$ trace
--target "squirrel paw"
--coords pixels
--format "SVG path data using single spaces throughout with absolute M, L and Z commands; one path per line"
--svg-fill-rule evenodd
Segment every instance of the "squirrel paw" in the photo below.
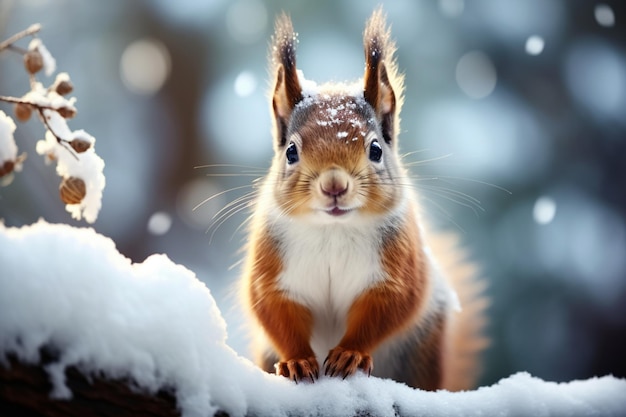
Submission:
M 332 377 L 337 376 L 342 376 L 344 379 L 349 376 L 354 374 L 359 369 L 370 375 L 373 368 L 373 362 L 370 355 L 354 350 L 350 350 L 337 346 L 330 351 L 324 363 L 325 367 L 325 374 Z
M 304 359 L 293 359 L 285 361 L 280 361 L 275 364 L 276 374 L 286 377 L 297 383 L 304 379 L 310 379 L 313 383 L 319 376 L 319 367 L 315 357 L 311 357 Z

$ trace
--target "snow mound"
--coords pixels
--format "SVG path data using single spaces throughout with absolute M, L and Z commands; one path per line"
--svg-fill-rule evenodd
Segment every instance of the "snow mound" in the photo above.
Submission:
M 64 398 L 72 396 L 64 382 L 64 368 L 74 365 L 86 372 L 98 372 L 114 378 L 131 377 L 140 386 L 152 392 L 165 387 L 174 387 L 178 404 L 185 416 L 210 416 L 219 408 L 234 416 L 249 414 L 275 416 L 300 415 L 351 416 L 367 411 L 373 415 L 483 416 L 488 415 L 511 416 L 530 415 L 553 416 L 622 416 L 626 414 L 626 381 L 609 376 L 561 384 L 546 382 L 525 373 L 516 374 L 492 386 L 459 393 L 418 391 L 392 381 L 358 375 L 347 380 L 323 378 L 314 384 L 297 384 L 263 372 L 229 348 L 225 323 L 208 288 L 189 270 L 172 262 L 164 255 L 152 255 L 143 262 L 134 264 L 118 252 L 113 241 L 89 228 L 77 228 L 40 222 L 28 227 L 8 228 L 0 224 L 0 359 L 10 351 L 26 362 L 36 362 L 41 346 L 53 345 L 61 351 L 59 360 L 47 368 L 53 385 L 52 396 Z
M 8 116 L 0 109 L 0 169 L 6 161 L 14 161 L 17 157 L 18 149 L 14 139 L 14 133 L 16 129 L 16 126 L 12 118 Z

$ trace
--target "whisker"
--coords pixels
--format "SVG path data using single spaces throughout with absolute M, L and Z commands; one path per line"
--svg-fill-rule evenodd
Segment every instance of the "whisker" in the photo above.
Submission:
M 244 258 L 240 257 L 240 259 L 239 259 L 227 268 L 228 271 L 232 271 L 235 268 L 242 264 L 244 260 Z
M 221 214 L 212 224 L 207 230 L 207 234 L 212 228 L 213 230 L 209 239 L 209 243 L 212 243 L 214 235 L 217 231 L 226 221 L 245 209 L 249 206 L 248 204 L 252 197 L 248 200 L 241 200 L 238 204 L 234 205 L 228 210 Z
M 482 211 L 484 211 L 481 204 L 480 200 L 465 193 L 451 188 L 443 187 L 435 185 L 429 186 L 431 185 L 425 185 L 423 184 L 417 187 L 423 189 L 428 189 L 434 191 L 438 191 L 458 197 L 464 201 L 473 204 Z
M 212 174 L 210 173 L 205 175 L 208 177 L 258 177 L 260 173 L 216 173 Z
M 452 180 L 468 182 L 475 183 L 491 187 L 504 192 L 510 195 L 514 194 L 509 190 L 504 187 L 491 183 L 479 180 L 468 178 L 459 177 L 453 176 L 438 176 L 439 179 L 446 180 Z
M 442 160 L 448 158 L 452 156 L 452 153 L 440 156 L 427 159 L 409 162 L 404 164 L 406 168 L 407 167 L 412 167 L 422 165 L 433 162 Z
M 210 233 L 209 243 L 210 245 L 213 241 L 214 236 L 224 223 L 238 213 L 246 209 L 251 201 L 253 201 L 256 196 L 256 192 L 251 192 L 232 201 L 218 211 L 212 218 L 212 222 L 206 231 L 206 233 Z
M 405 153 L 400 155 L 401 158 L 404 159 L 407 157 L 417 154 L 421 153 L 426 152 L 429 150 L 427 149 L 419 149 L 421 150 L 416 150 L 408 152 Z
M 387 186 L 413 188 L 420 190 L 433 192 L 454 202 L 469 208 L 477 214 L 476 209 L 485 212 L 480 200 L 472 196 L 461 191 L 450 188 L 433 185 L 420 184 L 420 182 L 429 181 L 440 181 L 451 184 L 451 181 L 442 180 L 440 176 L 423 176 L 419 175 L 413 176 L 403 176 L 392 178 L 387 178 L 379 179 L 371 174 L 361 175 L 357 178 L 360 184 L 364 186 Z
M 228 164 L 221 163 L 217 164 L 209 164 L 205 165 L 195 166 L 194 169 L 217 168 L 231 168 L 246 169 L 260 172 L 265 173 L 267 172 L 267 168 L 262 167 L 245 165 L 233 164 Z
M 434 193 L 440 197 L 459 205 L 468 208 L 473 212 L 476 217 L 480 217 L 479 216 L 478 210 L 485 211 L 482 207 L 479 202 L 475 202 L 473 198 L 465 195 L 460 192 L 456 192 L 455 190 L 443 189 L 435 187 L 427 187 L 425 186 L 421 189 L 425 192 L 430 192 Z
M 242 189 L 248 188 L 253 186 L 253 184 L 247 184 L 245 185 L 231 188 L 217 193 L 207 198 L 198 204 L 194 207 L 193 207 L 192 211 L 194 211 L 203 205 L 216 198 L 230 192 Z
M 243 185 L 237 186 L 218 192 L 205 199 L 192 209 L 196 210 L 203 205 L 217 198 L 225 195 L 229 193 L 247 189 L 252 189 L 228 202 L 211 216 L 211 223 L 205 233 L 210 234 L 209 240 L 209 244 L 212 242 L 218 230 L 230 219 L 239 213 L 249 208 L 252 202 L 257 198 L 260 191 L 259 185 L 261 181 L 270 181 L 267 177 L 268 168 L 248 165 L 223 163 L 216 163 L 197 166 L 193 169 L 223 169 L 224 172 L 207 173 L 205 176 L 219 178 L 225 177 L 252 178 L 249 182 Z M 250 216 L 238 226 L 230 237 L 230 241 L 249 220 Z M 228 172 L 231 168 L 238 172 Z
M 235 230 L 231 236 L 230 240 L 228 241 L 232 241 L 232 240 L 237 233 L 241 231 L 241 229 L 249 223 L 252 219 L 252 215 L 248 215 L 244 220 Z
M 465 234 L 465 230 L 454 220 L 450 213 L 446 210 L 439 204 L 432 199 L 422 195 L 421 199 L 426 201 L 430 204 L 432 205 L 440 211 L 446 219 L 448 221 L 454 225 L 461 233 Z
M 228 203 L 217 212 L 214 214 L 211 220 L 215 219 L 218 216 L 223 212 L 227 210 L 231 207 L 241 202 L 242 201 L 248 201 L 251 199 L 255 198 L 258 194 L 258 190 L 253 190 L 243 195 Z

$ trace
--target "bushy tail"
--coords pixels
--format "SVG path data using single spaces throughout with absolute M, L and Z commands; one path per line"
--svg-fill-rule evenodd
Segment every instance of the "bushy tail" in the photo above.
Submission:
M 477 267 L 469 261 L 466 251 L 460 248 L 456 236 L 451 234 L 435 236 L 435 240 L 431 244 L 441 267 L 455 291 L 459 299 L 461 311 L 451 311 L 447 325 L 444 351 L 442 388 L 451 391 L 469 390 L 475 388 L 481 372 L 481 355 L 489 343 L 484 333 L 487 322 L 486 312 L 489 302 L 484 293 L 486 282 L 478 277 Z

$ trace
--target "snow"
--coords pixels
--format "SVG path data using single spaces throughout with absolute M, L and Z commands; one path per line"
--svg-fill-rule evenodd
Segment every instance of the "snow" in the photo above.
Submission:
M 22 101 L 28 103 L 44 108 L 55 109 L 67 109 L 76 112 L 75 104 L 76 98 L 74 97 L 67 99 L 54 91 L 48 89 L 38 82 L 34 82 L 30 91 L 21 98 Z M 60 73 L 61 80 L 69 81 L 69 76 L 65 73 Z M 58 133 L 60 137 L 62 135 Z
M 303 96 L 307 97 L 316 96 L 319 92 L 319 88 L 316 82 L 312 80 L 308 80 L 305 76 L 302 70 L 298 69 L 296 71 Z
M 52 75 L 56 69 L 56 61 L 54 58 L 39 38 L 33 38 L 29 44 L 28 50 L 38 50 L 42 57 L 43 63 L 43 67 L 45 75 L 48 76 Z
M 13 136 L 16 126 L 12 118 L 7 115 L 0 109 L 0 168 L 7 161 L 16 161 L 18 149 Z
M 84 217 L 87 222 L 94 223 L 101 207 L 102 194 L 106 183 L 103 171 L 105 163 L 95 152 L 94 148 L 95 138 L 83 130 L 71 131 L 65 120 L 58 112 L 51 110 L 43 110 L 49 126 L 54 132 L 54 135 L 49 129 L 45 135 L 45 140 L 37 141 L 36 150 L 38 154 L 46 156 L 48 160 L 53 160 L 57 162 L 56 171 L 61 178 L 78 177 L 84 181 L 86 186 L 86 194 L 83 200 L 78 204 L 66 204 L 66 209 L 77 221 Z M 92 147 L 81 153 L 77 153 L 70 149 L 68 143 L 59 143 L 55 135 L 68 142 L 77 139 L 90 143 Z
M 54 84 L 57 84 L 61 82 L 69 82 L 71 81 L 68 73 L 66 72 L 62 72 L 57 74 Z
M 363 94 L 363 80 L 361 79 L 351 83 L 339 83 L 341 84 L 329 83 L 319 85 L 314 81 L 306 79 L 302 70 L 297 70 L 298 79 L 302 90 L 303 98 L 297 105 L 298 108 L 304 108 L 312 106 L 318 106 L 315 122 L 318 126 L 325 127 L 339 127 L 347 122 L 349 123 L 350 127 L 359 130 L 361 137 L 365 137 L 367 133 L 363 128 L 363 122 L 357 114 L 356 109 L 358 105 L 363 105 L 365 101 Z M 349 134 L 346 130 L 337 131 L 337 139 L 346 139 Z M 346 96 L 354 97 L 354 102 L 344 100 Z M 351 141 L 357 141 L 360 137 L 353 137 Z
M 419 391 L 391 381 L 360 375 L 345 380 L 323 377 L 314 384 L 307 383 L 295 384 L 283 378 L 264 373 L 246 359 L 239 356 L 228 346 L 226 325 L 208 288 L 189 270 L 172 262 L 164 255 L 152 255 L 141 263 L 133 263 L 118 252 L 113 241 L 89 228 L 77 228 L 40 221 L 30 226 L 11 229 L 0 224 L 0 362 L 6 353 L 13 352 L 23 361 L 37 363 L 39 348 L 50 344 L 62 350 L 58 361 L 47 367 L 55 397 L 68 398 L 71 394 L 64 382 L 64 368 L 75 365 L 84 372 L 116 378 L 130 377 L 140 386 L 152 392 L 164 387 L 175 387 L 178 404 L 185 416 L 210 416 L 219 408 L 234 417 L 248 414 L 277 416 L 298 415 L 353 416 L 365 411 L 373 415 L 414 415 L 509 416 L 530 415 L 553 416 L 623 416 L 626 411 L 626 380 L 608 376 L 560 384 L 544 381 L 525 373 L 514 374 L 492 386 L 459 393 Z
M 347 95 L 357 98 L 363 98 L 363 80 L 359 79 L 354 82 L 338 84 L 334 84 L 330 83 L 318 85 L 315 81 L 306 78 L 303 71 L 297 68 L 296 72 L 305 103 L 307 98 L 315 99 L 320 97 L 324 98 L 324 96 L 329 91 L 339 88 Z
M 37 153 L 45 156 L 47 162 L 56 161 L 56 173 L 63 178 L 77 177 L 84 181 L 86 192 L 85 197 L 77 204 L 66 204 L 65 208 L 75 219 L 80 220 L 84 218 L 88 223 L 94 223 L 100 210 L 103 190 L 105 186 L 105 178 L 103 172 L 105 163 L 94 151 L 95 138 L 83 130 L 72 131 L 67 124 L 66 118 L 71 118 L 76 114 L 75 97 L 67 98 L 60 94 L 56 90 L 59 83 L 64 82 L 71 83 L 68 73 L 62 72 L 56 75 L 55 82 L 47 89 L 42 83 L 31 80 L 31 89 L 18 100 L 28 104 L 44 118 L 43 122 L 46 128 L 45 139 L 37 142 L 36 147 Z M 39 38 L 33 38 L 29 44 L 29 51 L 37 50 L 42 56 L 44 72 L 48 77 L 56 71 L 56 61 Z M 0 158 L 6 153 L 12 155 L 18 153 L 14 143 L 3 131 L 15 125 L 7 124 L 6 117 L 0 117 Z M 12 158 L 17 162 L 16 169 L 20 169 L 19 159 Z

